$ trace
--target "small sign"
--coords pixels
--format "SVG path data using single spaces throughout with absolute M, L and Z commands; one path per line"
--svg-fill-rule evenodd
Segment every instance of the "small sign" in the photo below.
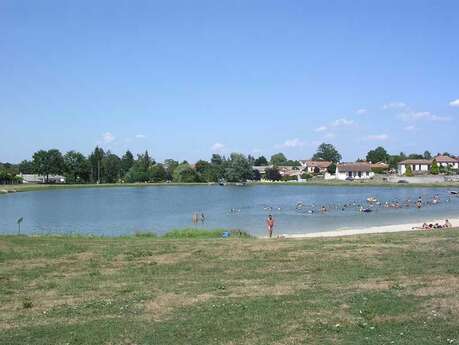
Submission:
M 23 221 L 24 220 L 23 217 L 21 217 L 17 220 L 17 224 L 21 224 Z

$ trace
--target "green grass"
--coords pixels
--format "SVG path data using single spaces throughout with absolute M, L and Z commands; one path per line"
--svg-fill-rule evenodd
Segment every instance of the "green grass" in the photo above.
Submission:
M 175 233 L 175 239 L 158 238 L 145 234 L 121 238 L 90 238 L 74 236 L 0 236 L 0 344 L 289 344 L 446 344 L 459 342 L 459 230 L 371 235 L 307 240 L 265 240 L 240 237 L 200 239 L 200 231 L 189 229 Z

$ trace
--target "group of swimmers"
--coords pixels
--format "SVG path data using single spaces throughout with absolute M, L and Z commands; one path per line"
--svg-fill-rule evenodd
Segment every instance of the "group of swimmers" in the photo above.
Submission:
M 374 197 L 370 197 L 366 200 L 366 204 L 357 202 L 351 202 L 340 205 L 324 205 L 318 206 L 314 204 L 310 205 L 306 205 L 304 202 L 298 202 L 295 207 L 296 212 L 301 213 L 313 214 L 316 213 L 326 213 L 332 210 L 344 211 L 348 209 L 355 209 L 363 213 L 368 213 L 373 212 L 374 209 L 381 207 L 388 209 L 392 208 L 393 209 L 409 208 L 413 207 L 420 209 L 426 206 L 433 206 L 439 204 L 441 201 L 440 196 L 437 194 L 425 201 L 420 195 L 416 200 L 407 199 L 403 202 L 397 200 L 381 202 Z M 449 195 L 445 200 L 445 202 L 451 202 L 451 198 Z

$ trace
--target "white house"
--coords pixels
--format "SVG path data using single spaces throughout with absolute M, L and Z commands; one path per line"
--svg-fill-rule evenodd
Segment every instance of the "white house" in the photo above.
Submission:
M 301 160 L 300 163 L 304 171 L 305 171 L 312 174 L 315 173 L 324 173 L 326 172 L 328 167 L 333 163 L 329 161 L 319 160 Z
M 39 175 L 35 174 L 22 174 L 22 173 L 17 176 L 21 177 L 24 184 L 42 184 L 46 183 L 46 177 L 44 176 Z M 49 175 L 48 178 L 48 183 L 61 184 L 65 183 L 66 181 L 64 176 L 56 175 Z
M 409 160 L 405 160 L 398 163 L 398 171 L 399 175 L 405 175 L 407 166 L 410 166 L 413 173 L 414 174 L 427 174 L 431 171 L 432 161 L 433 160 L 419 159 L 407 159 Z
M 449 167 L 453 169 L 459 169 L 459 159 L 450 157 L 448 156 L 439 155 L 434 158 L 440 167 L 441 166 L 442 166 L 446 168 Z
M 356 179 L 358 180 L 363 179 L 369 179 L 374 177 L 374 174 L 371 170 L 371 164 L 366 162 L 359 162 L 355 163 L 339 163 L 336 168 L 336 173 L 335 178 L 341 180 L 352 179 Z

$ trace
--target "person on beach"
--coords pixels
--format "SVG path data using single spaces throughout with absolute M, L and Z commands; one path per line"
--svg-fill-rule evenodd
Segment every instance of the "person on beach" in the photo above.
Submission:
M 268 234 L 269 238 L 272 238 L 272 234 L 274 225 L 274 220 L 272 215 L 269 215 L 266 222 Z
M 447 219 L 445 221 L 444 228 L 451 228 L 452 226 L 451 222 Z

